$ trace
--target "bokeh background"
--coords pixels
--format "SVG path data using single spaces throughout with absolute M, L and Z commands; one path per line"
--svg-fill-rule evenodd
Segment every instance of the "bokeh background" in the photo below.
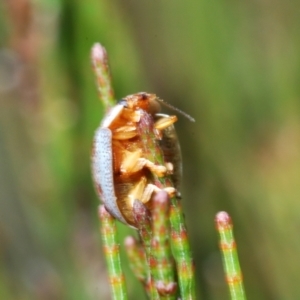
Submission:
M 103 107 L 98 99 L 89 57 L 92 44 L 100 41 L 108 50 L 117 98 L 139 91 L 152 92 L 179 108 L 189 113 L 197 120 L 194 124 L 180 116 L 177 128 L 182 147 L 184 175 L 182 189 L 183 205 L 196 264 L 197 298 L 210 300 L 229 299 L 223 276 L 214 217 L 218 211 L 227 210 L 233 218 L 248 299 L 299 299 L 300 249 L 300 98 L 300 1 L 260 0 L 239 1 L 233 0 L 150 0 L 90 0 L 82 1 L 60 0 L 5 0 L 0 2 L 0 298 L 9 300 L 62 299 L 111 299 L 98 229 L 97 211 L 98 201 L 94 191 L 90 173 L 90 151 L 93 134 L 102 117 Z M 141 288 L 129 270 L 124 255 L 124 264 L 130 300 L 145 299 Z M 119 225 L 120 240 L 132 231 L 124 226 Z

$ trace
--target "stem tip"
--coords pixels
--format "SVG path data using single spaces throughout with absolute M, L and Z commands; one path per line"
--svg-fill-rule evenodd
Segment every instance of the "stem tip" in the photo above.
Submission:
M 105 49 L 100 43 L 96 43 L 92 48 L 91 53 L 92 61 L 103 61 L 107 59 L 107 54 Z
M 232 226 L 232 222 L 230 217 L 228 213 L 224 211 L 220 211 L 222 212 L 218 212 L 215 218 L 216 226 L 220 229 L 230 227 Z
M 127 236 L 124 241 L 124 245 L 127 247 L 131 247 L 136 244 L 136 243 L 135 239 L 131 236 Z

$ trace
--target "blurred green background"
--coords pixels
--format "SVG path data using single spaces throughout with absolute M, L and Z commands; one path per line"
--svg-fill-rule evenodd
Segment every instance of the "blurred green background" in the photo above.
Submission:
M 198 299 L 229 299 L 223 276 L 214 217 L 219 210 L 227 210 L 233 218 L 248 299 L 300 299 L 300 247 L 300 98 L 300 1 L 258 0 L 243 1 L 223 0 L 180 1 L 176 0 L 92 0 L 82 1 L 60 0 L 7 0 L 0 2 L 0 299 L 46 299 L 111 299 L 98 229 L 97 208 L 99 203 L 94 191 L 90 173 L 90 152 L 93 134 L 102 117 L 102 106 L 98 98 L 90 62 L 90 49 L 94 42 L 100 42 L 107 48 L 117 98 L 140 91 L 152 92 L 193 116 L 197 123 L 192 123 L 180 116 L 177 128 L 182 147 L 184 175 L 182 189 L 184 209 L 196 265 Z M 126 279 L 131 300 L 145 299 L 140 286 L 126 266 Z M 120 240 L 131 231 L 120 224 Z

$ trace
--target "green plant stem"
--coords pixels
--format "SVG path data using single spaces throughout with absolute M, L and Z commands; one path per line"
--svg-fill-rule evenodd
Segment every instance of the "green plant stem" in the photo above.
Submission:
M 135 275 L 142 283 L 145 287 L 146 288 L 148 276 L 147 272 L 147 268 L 148 268 L 144 249 L 141 244 L 137 242 L 134 237 L 130 236 L 126 237 L 124 244 L 130 264 L 131 268 Z
M 91 59 L 94 71 L 96 78 L 96 83 L 98 91 L 99 97 L 104 105 L 105 109 L 107 110 L 113 106 L 114 106 L 116 102 L 114 96 L 114 92 L 112 86 L 110 71 L 108 63 L 108 56 L 106 50 L 101 44 L 97 43 L 92 47 L 91 55 Z
M 224 266 L 226 275 L 226 280 L 229 287 L 231 298 L 233 300 L 245 300 L 246 297 L 243 285 L 242 273 L 240 267 L 236 246 L 236 244 L 233 233 L 233 227 L 231 219 L 229 215 L 225 212 L 219 212 L 216 216 L 215 220 L 217 229 L 219 233 L 220 237 L 220 249 L 222 253 L 223 261 Z
M 186 228 L 182 210 L 180 203 L 176 197 L 172 197 L 170 200 L 170 214 L 171 236 L 171 246 L 177 269 L 180 292 L 180 296 L 182 300 L 195 300 L 195 285 L 194 266 Z M 137 129 L 143 143 L 143 152 L 146 158 L 155 163 L 161 165 L 165 164 L 162 150 L 159 146 L 157 138 L 155 135 L 154 124 L 151 115 L 145 112 L 138 125 Z M 170 187 L 174 186 L 170 177 L 171 176 L 158 177 L 154 175 L 154 184 L 160 188 Z
M 152 300 L 160 299 L 159 294 L 160 292 L 162 299 L 174 299 L 176 290 L 175 275 L 173 268 L 168 239 L 170 234 L 167 213 L 165 212 L 160 216 L 161 211 L 157 210 L 154 214 L 153 229 L 151 226 L 151 219 L 144 204 L 135 210 L 134 215 L 140 220 L 135 223 L 139 225 L 139 232 L 142 239 L 148 264 L 147 271 L 146 290 Z M 195 300 L 195 289 L 193 261 L 184 220 L 180 204 L 177 198 L 173 197 L 167 201 L 167 207 L 164 206 L 164 210 L 169 208 L 171 235 L 171 247 L 177 268 L 180 293 L 181 300 Z M 103 216 L 102 227 L 102 237 L 105 248 L 105 254 L 109 270 L 109 274 L 113 291 L 114 299 L 125 299 L 126 294 L 123 274 L 121 268 L 118 245 L 116 241 L 115 221 L 106 211 L 103 206 L 100 210 L 100 215 Z M 104 105 L 105 109 L 107 110 L 115 105 L 114 93 L 112 87 L 107 54 L 105 48 L 99 44 L 95 44 L 92 49 L 91 57 L 93 66 L 97 81 L 97 85 L 99 96 Z M 155 163 L 161 165 L 165 165 L 163 153 L 154 130 L 154 122 L 152 116 L 145 112 L 138 125 L 137 130 L 143 142 L 143 152 L 146 158 Z M 155 185 L 162 189 L 169 187 L 175 187 L 169 175 L 160 178 L 153 174 L 153 180 Z M 138 278 L 142 279 L 143 277 L 141 269 L 135 271 Z M 132 262 L 137 267 L 138 262 Z M 108 223 L 113 227 L 109 229 Z M 154 233 L 152 238 L 152 229 Z
M 170 214 L 171 232 L 171 244 L 173 252 L 174 257 L 176 262 L 178 275 L 178 280 L 180 288 L 182 300 L 196 300 L 195 291 L 195 285 L 194 264 L 192 256 L 186 228 L 183 214 L 180 202 L 174 196 L 171 200 Z
M 136 224 L 138 225 L 138 229 L 144 248 L 146 254 L 147 264 L 148 265 L 147 272 L 148 272 L 146 290 L 151 300 L 155 300 L 160 299 L 159 295 L 154 283 L 152 273 L 152 264 L 151 241 L 152 237 L 151 218 L 150 213 L 144 204 L 138 200 L 135 200 L 133 204 L 133 212 Z
M 100 230 L 103 244 L 104 252 L 108 268 L 109 279 L 112 291 L 113 299 L 116 300 L 127 300 L 127 295 L 125 283 L 125 278 L 122 270 L 119 249 L 119 244 L 117 240 L 117 234 L 115 220 L 105 209 L 104 205 L 99 205 L 99 217 L 102 225 Z
M 175 281 L 174 266 L 169 240 L 170 233 L 169 230 L 169 210 L 170 206 L 168 193 L 164 191 L 160 191 L 155 195 L 153 199 L 152 222 L 152 232 L 151 251 L 153 259 L 153 263 L 151 264 L 151 268 L 155 283 L 157 289 L 162 299 L 176 299 L 176 289 L 177 285 Z

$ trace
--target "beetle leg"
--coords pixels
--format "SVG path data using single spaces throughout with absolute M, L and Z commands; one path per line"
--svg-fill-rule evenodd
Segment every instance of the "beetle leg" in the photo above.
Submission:
M 146 203 L 150 200 L 153 193 L 156 193 L 162 190 L 160 188 L 153 184 L 147 184 L 147 186 L 145 188 L 141 198 L 140 199 L 141 202 Z M 173 187 L 167 187 L 162 189 L 167 192 L 170 198 L 174 197 L 175 196 L 177 192 L 175 188 Z
M 139 148 L 138 150 L 137 150 L 133 152 L 124 150 L 122 161 L 120 168 L 120 171 L 123 173 L 134 173 L 142 169 L 144 165 L 140 165 L 139 160 L 141 156 L 142 152 Z
M 161 177 L 165 176 L 168 170 L 166 166 L 161 165 L 157 165 L 150 161 L 144 158 L 140 158 L 139 160 L 139 164 L 146 167 L 153 173 L 159 177 Z
M 136 199 L 140 201 L 142 198 L 143 193 L 147 184 L 147 178 L 143 175 L 131 188 L 128 192 L 127 192 L 125 197 L 120 197 L 118 200 L 118 206 L 121 207 L 122 213 L 124 216 L 127 222 L 131 223 L 129 224 L 134 224 L 135 222 L 133 214 L 133 206 L 134 202 Z
M 113 130 L 113 139 L 120 140 L 126 140 L 135 137 L 137 134 L 136 126 L 132 125 L 125 125 L 127 126 L 122 126 L 118 128 Z M 165 129 L 173 124 L 177 121 L 177 116 L 167 116 L 161 118 L 155 122 L 154 127 L 158 132 Z M 134 116 L 133 120 L 136 120 L 137 116 Z
M 136 136 L 137 135 L 137 131 L 136 126 L 130 125 L 125 125 L 127 126 L 122 126 L 118 128 L 112 130 L 113 137 L 111 137 L 115 140 L 125 140 L 130 139 Z
M 173 174 L 174 168 L 173 164 L 170 162 L 166 162 L 165 165 L 167 169 L 168 174 Z
M 171 198 L 175 196 L 177 192 L 175 188 L 173 187 L 166 187 L 162 189 L 161 189 L 156 186 L 152 184 L 148 184 L 147 187 L 148 189 L 148 186 L 153 186 L 152 189 L 153 187 L 153 192 L 157 193 L 158 192 L 162 190 L 166 191 L 168 194 L 170 198 Z
M 153 193 L 159 191 L 160 189 L 156 186 L 152 184 L 147 184 L 147 186 L 145 188 L 141 198 L 140 201 L 144 203 L 144 204 L 148 202 L 150 200 Z
M 177 195 L 177 192 L 175 188 L 173 187 L 167 187 L 163 189 L 163 190 L 167 192 L 170 198 L 172 198 Z
M 131 208 L 133 205 L 134 200 L 137 199 L 141 201 L 141 200 L 143 197 L 143 193 L 144 193 L 147 181 L 146 177 L 142 176 L 139 182 L 129 191 L 128 196 L 128 200 L 130 203 Z
M 168 116 L 162 117 L 156 121 L 154 125 L 155 129 L 160 130 L 162 130 L 170 126 L 176 122 L 177 120 L 177 116 L 173 115 L 175 116 Z
M 166 166 L 158 165 L 157 165 L 150 161 L 144 158 L 140 157 L 142 153 L 141 150 L 138 150 L 133 152 L 127 151 L 126 151 L 121 165 L 120 170 L 123 173 L 134 173 L 139 171 L 144 167 L 148 168 L 149 170 L 159 177 L 165 176 L 167 172 L 168 173 L 171 173 L 173 169 L 173 165 L 171 163 L 167 163 Z

